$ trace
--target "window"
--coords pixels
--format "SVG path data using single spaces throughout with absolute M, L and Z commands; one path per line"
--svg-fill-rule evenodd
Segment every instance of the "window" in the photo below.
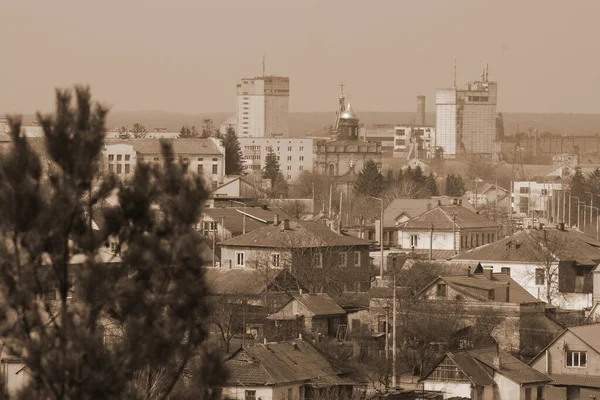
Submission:
M 202 164 L 198 164 L 197 167 L 197 172 L 198 174 L 202 174 L 203 172 L 203 166 Z
M 244 400 L 256 400 L 256 390 L 245 390 L 245 395 Z
M 114 156 L 115 155 L 112 154 L 108 155 L 108 161 L 114 161 Z
M 213 181 L 212 184 L 212 188 L 215 189 L 218 187 L 218 181 Z
M 122 164 L 117 164 L 117 174 L 121 174 L 122 172 Z
M 537 386 L 536 391 L 536 400 L 543 400 L 544 398 L 544 386 Z
M 340 266 L 344 267 L 347 266 L 347 252 L 343 251 L 342 250 L 339 254 L 339 260 Z
M 303 166 L 299 166 L 299 170 L 302 171 L 303 171 Z
M 299 150 L 302 151 L 304 151 L 304 147 L 302 146 L 300 146 Z
M 130 156 L 131 155 L 127 154 L 125 156 L 125 161 L 130 161 Z
M 289 173 L 287 176 L 288 181 L 289 180 L 291 179 L 291 175 Z
M 198 162 L 202 162 L 203 160 L 203 158 L 198 158 Z
M 212 158 L 213 163 L 214 162 L 218 162 L 218 158 Z
M 545 283 L 545 270 L 542 268 L 536 268 L 535 273 L 535 284 L 538 285 L 544 285 Z
M 548 194 L 548 189 L 541 189 L 541 195 L 543 196 L 547 196 Z
M 292 170 L 292 166 L 287 166 L 287 170 Z
M 117 155 L 117 161 L 121 161 L 122 159 L 122 155 L 118 154 L 120 155 Z
M 114 171 L 114 164 L 110 163 L 112 164 L 108 164 L 108 169 L 109 173 L 113 173 Z
M 288 146 L 288 151 L 292 152 L 290 151 L 292 151 L 292 147 L 290 146 Z
M 280 254 L 278 253 L 272 253 L 271 256 L 272 262 L 272 266 L 277 267 L 281 266 L 280 265 Z
M 436 288 L 436 297 L 446 297 L 447 295 L 447 285 L 444 283 L 440 283 L 442 284 L 438 284 Z
M 566 366 L 569 367 L 585 368 L 587 365 L 587 352 L 583 351 L 574 351 L 566 350 Z
M 519 191 L 520 191 L 521 194 L 525 194 L 529 193 L 529 187 L 520 187 Z
M 287 161 L 292 161 L 292 156 L 288 156 L 287 159 Z
M 525 388 L 525 400 L 532 400 L 532 396 L 531 398 L 532 392 L 532 388 Z
M 292 400 L 293 398 L 293 393 L 292 388 L 288 388 L 287 391 L 287 398 L 288 400 Z
M 244 262 L 245 254 L 244 252 L 237 252 L 235 253 L 236 259 L 236 266 L 239 267 L 243 267 L 245 266 Z
M 218 172 L 218 166 L 217 164 L 213 164 L 212 167 L 212 172 L 213 174 L 217 174 Z
M 360 251 L 354 251 L 354 266 L 360 266 L 361 262 L 361 255 Z
M 214 221 L 204 221 L 203 224 L 203 232 L 212 232 L 216 231 L 216 222 Z
M 130 164 L 125 164 L 125 174 L 129 174 L 130 172 Z
M 322 257 L 322 253 L 317 253 L 313 254 L 313 261 L 314 267 L 321 268 L 322 268 L 322 263 L 323 259 Z
M 299 156 L 299 161 L 304 161 L 304 156 Z
M 418 245 L 418 235 L 410 235 L 410 246 L 413 247 L 417 247 Z
M 158 162 L 160 160 L 159 157 L 155 157 L 154 156 L 153 161 Z

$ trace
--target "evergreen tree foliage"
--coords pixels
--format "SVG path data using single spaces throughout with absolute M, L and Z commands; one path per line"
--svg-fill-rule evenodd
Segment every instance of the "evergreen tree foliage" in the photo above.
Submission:
M 226 175 L 238 175 L 242 173 L 243 167 L 243 155 L 239 141 L 235 129 L 230 125 L 226 129 L 226 134 L 222 141 L 225 151 L 225 171 Z
M 179 134 L 179 138 L 199 138 L 199 134 L 195 126 L 192 126 L 191 128 L 186 125 L 183 125 L 181 129 Z
M 214 125 L 212 119 L 208 118 L 203 120 L 202 128 L 201 133 L 201 137 L 204 138 L 216 137 L 218 132 L 214 127 Z
M 355 193 L 359 195 L 372 196 L 377 196 L 384 190 L 384 179 L 375 162 L 371 159 L 368 159 L 363 168 L 358 175 L 358 179 L 355 185 Z
M 206 345 L 208 316 L 207 291 L 199 248 L 201 239 L 194 228 L 208 194 L 199 175 L 185 174 L 165 141 L 162 146 L 165 163 L 161 166 L 139 164 L 131 182 L 124 186 L 111 176 L 103 178 L 98 171 L 105 135 L 106 109 L 92 102 L 89 88 L 76 87 L 74 101 L 72 91 L 57 90 L 55 115 L 37 115 L 44 134 L 47 160 L 43 161 L 20 134 L 21 118 L 10 117 L 12 149 L 0 155 L 0 293 L 3 305 L 0 315 L 0 332 L 4 353 L 20 357 L 26 365 L 28 378 L 18 399 L 137 399 L 145 398 L 218 399 L 224 376 L 220 357 Z M 116 239 L 120 255 L 109 254 L 105 244 Z M 106 198 L 117 193 L 120 206 L 107 206 Z M 93 223 L 102 214 L 100 227 Z
M 148 132 L 146 128 L 142 125 L 138 123 L 134 123 L 132 130 L 132 133 L 134 138 L 144 138 L 146 137 Z
M 465 192 L 465 185 L 463 180 L 460 175 L 449 174 L 446 179 L 446 195 L 450 196 L 455 197 L 463 196 Z
M 434 173 L 430 173 L 426 181 L 426 188 L 430 196 L 438 196 L 439 192 L 437 187 L 436 180 L 433 174 Z
M 275 186 L 275 182 L 278 177 L 280 173 L 280 167 L 279 163 L 275 154 L 271 149 L 265 159 L 265 165 L 262 176 L 265 179 L 269 179 L 273 188 Z

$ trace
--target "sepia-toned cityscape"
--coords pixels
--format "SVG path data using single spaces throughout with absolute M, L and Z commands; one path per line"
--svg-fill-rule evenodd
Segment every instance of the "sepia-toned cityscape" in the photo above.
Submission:
M 22 3 L 10 0 L 0 6 L 0 41 L 4 54 L 0 79 L 0 399 L 405 400 L 600 400 L 600 132 L 598 58 L 593 49 L 600 34 L 600 2 L 434 0 L 365 2 L 346 1 L 285 3 L 272 0 L 212 2 L 138 0 L 89 4 L 72 1 Z

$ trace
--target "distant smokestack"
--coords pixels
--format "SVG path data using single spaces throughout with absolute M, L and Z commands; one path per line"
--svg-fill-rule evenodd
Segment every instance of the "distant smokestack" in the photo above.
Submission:
M 425 109 L 426 97 L 422 95 L 418 96 L 417 97 L 417 110 L 415 124 L 417 126 L 424 126 L 425 124 Z

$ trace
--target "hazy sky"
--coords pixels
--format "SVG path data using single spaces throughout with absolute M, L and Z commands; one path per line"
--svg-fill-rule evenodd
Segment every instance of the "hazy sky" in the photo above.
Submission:
M 256 0 L 225 1 L 187 0 L 149 0 L 55 1 L 0 0 L 0 112 L 30 113 L 36 110 L 51 110 L 54 88 L 80 83 L 90 83 L 95 98 L 112 105 L 113 110 L 158 110 L 194 113 L 235 110 L 235 86 L 238 79 L 262 74 L 262 55 L 266 54 L 267 73 L 290 76 L 290 111 L 334 111 L 341 80 L 345 82 L 355 108 L 360 111 L 414 111 L 416 95 L 426 94 L 428 110 L 435 110 L 435 88 L 451 86 L 453 57 L 458 57 L 458 84 L 478 78 L 486 61 L 489 65 L 489 79 L 499 81 L 499 112 L 598 112 L 600 87 L 599 71 L 600 1 L 500 0 L 414 0 L 410 1 Z

